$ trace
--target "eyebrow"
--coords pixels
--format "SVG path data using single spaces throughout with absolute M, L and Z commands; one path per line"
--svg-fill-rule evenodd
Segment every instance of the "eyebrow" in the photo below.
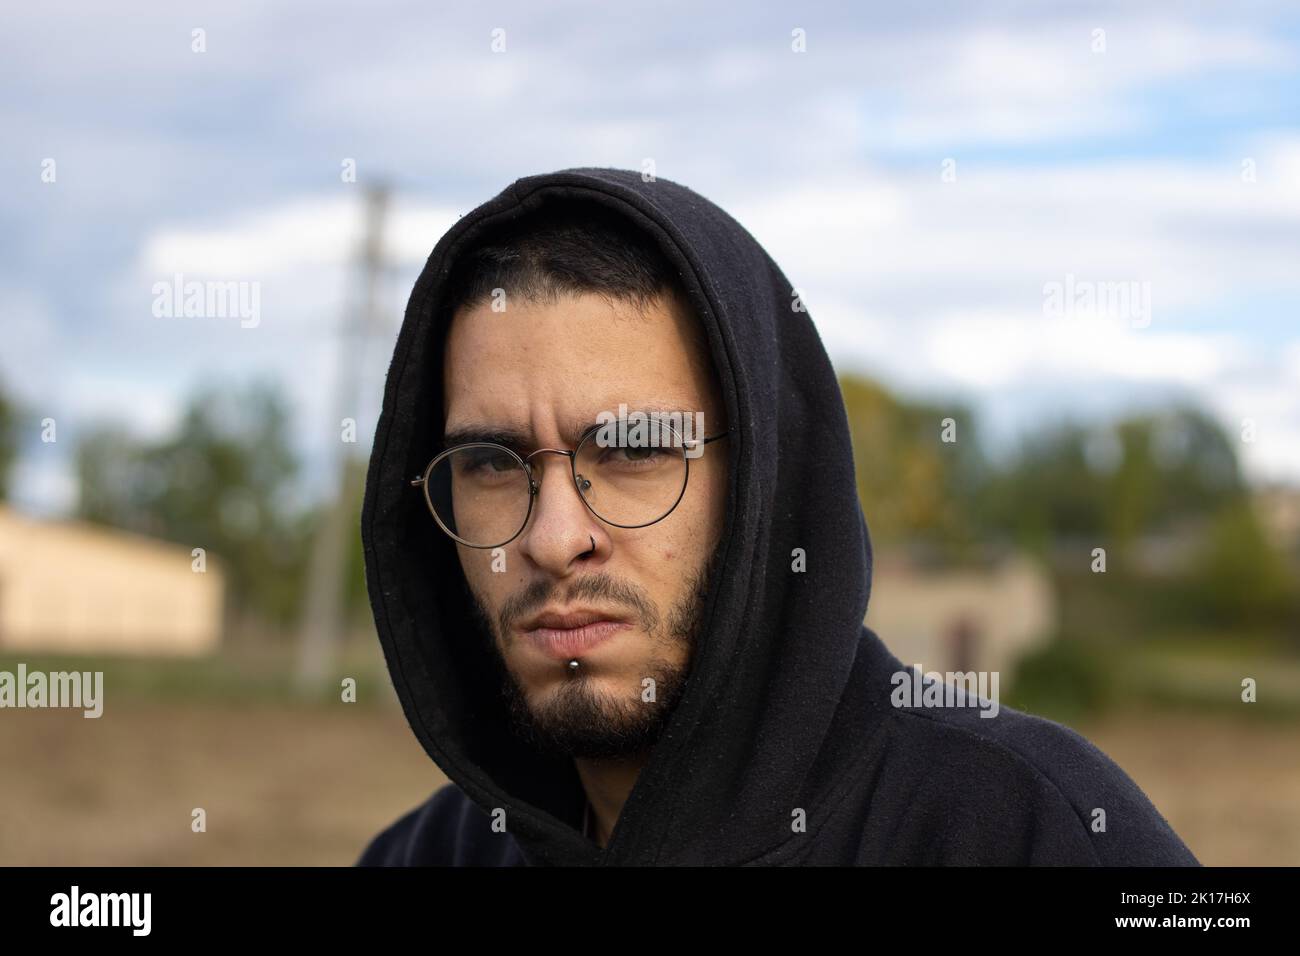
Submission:
M 466 422 L 445 430 L 442 440 L 442 449 L 465 443 L 491 443 L 500 444 L 517 451 L 530 450 L 531 436 L 527 429 L 508 425 L 500 425 L 482 422 Z M 644 404 L 634 405 L 627 403 L 629 412 L 657 413 L 663 417 L 675 413 L 685 417 L 695 413 L 677 405 Z M 586 433 L 600 424 L 594 416 L 589 420 L 576 420 L 566 435 L 571 445 L 576 445 Z M 615 409 L 608 410 L 616 413 Z

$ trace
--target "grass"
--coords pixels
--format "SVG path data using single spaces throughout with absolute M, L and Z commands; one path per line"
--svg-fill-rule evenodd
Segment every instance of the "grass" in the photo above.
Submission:
M 365 707 L 388 702 L 393 694 L 378 645 L 355 641 L 345 645 L 331 677 L 320 687 L 305 692 L 294 681 L 294 649 L 287 645 L 228 647 L 213 655 L 197 658 L 172 658 L 88 655 L 22 654 L 11 651 L 0 653 L 0 670 L 16 672 L 19 662 L 29 671 L 79 671 L 104 672 L 105 697 L 119 700 L 184 701 L 200 700 L 249 704 L 323 706 L 340 699 L 342 678 L 351 677 L 357 681 L 357 705 Z
M 1005 696 L 1008 706 L 1064 721 L 1105 713 L 1117 707 L 1177 712 L 1202 711 L 1229 713 L 1251 719 L 1294 721 L 1300 718 L 1300 656 L 1274 637 L 1259 634 L 1235 635 L 1204 633 L 1175 638 L 1170 636 L 1140 641 L 1089 641 L 1062 637 L 1035 654 L 1022 660 Z M 1247 677 L 1255 679 L 1256 699 L 1251 704 L 1242 701 L 1242 680 Z

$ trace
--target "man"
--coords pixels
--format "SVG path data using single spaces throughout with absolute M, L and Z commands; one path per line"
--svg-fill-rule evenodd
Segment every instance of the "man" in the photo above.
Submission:
M 363 865 L 1004 864 L 1196 865 L 1197 861 L 1135 784 L 1088 741 L 1059 725 L 1003 707 L 932 706 L 894 694 L 910 674 L 863 623 L 870 590 L 872 549 L 857 496 L 847 422 L 838 384 L 813 325 L 779 268 L 751 236 L 722 210 L 680 185 L 611 169 L 576 169 L 522 179 L 457 222 L 436 246 L 415 287 L 392 362 L 367 480 L 362 526 L 370 598 L 394 686 L 418 740 L 452 782 L 377 836 L 358 861 Z M 660 415 L 668 441 L 650 446 L 630 422 Z

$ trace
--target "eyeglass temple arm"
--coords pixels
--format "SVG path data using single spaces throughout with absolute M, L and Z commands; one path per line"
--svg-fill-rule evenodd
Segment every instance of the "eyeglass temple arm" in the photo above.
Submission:
M 685 441 L 682 443 L 687 446 L 694 447 L 697 445 L 705 445 L 729 435 L 730 430 L 726 430 L 715 435 L 706 437 L 702 439 L 696 439 Z

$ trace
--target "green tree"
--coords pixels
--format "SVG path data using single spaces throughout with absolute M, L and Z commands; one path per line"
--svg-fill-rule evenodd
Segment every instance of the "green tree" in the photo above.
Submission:
M 1296 611 L 1297 587 L 1292 570 L 1283 556 L 1271 545 L 1249 503 L 1242 501 L 1224 507 L 1215 515 L 1205 539 L 1195 556 L 1189 597 L 1208 619 L 1218 624 L 1249 627 L 1282 623 L 1292 618 Z
M 984 491 L 984 519 L 989 532 L 1002 534 L 1033 550 L 1045 549 L 1055 538 L 1097 534 L 1104 523 L 1105 504 L 1103 487 L 1089 460 L 1087 429 L 1072 423 L 1059 423 L 1024 437 L 1018 452 L 989 482 Z
M 1165 413 L 1136 416 L 1121 421 L 1115 429 L 1122 452 L 1119 465 L 1103 482 L 1107 530 L 1120 547 L 1126 547 L 1143 531 L 1166 529 L 1179 522 L 1199 519 L 1227 505 L 1244 501 L 1246 492 L 1236 453 L 1220 426 L 1203 413 L 1189 408 L 1178 408 Z
M 2 383 L 0 383 L 0 502 L 9 498 L 9 483 L 12 470 L 18 454 L 18 434 L 20 413 L 16 403 L 7 396 Z
M 1113 560 L 1121 560 L 1138 535 L 1169 530 L 1183 522 L 1202 522 L 1217 509 L 1245 499 L 1246 489 L 1233 447 L 1218 423 L 1194 408 L 1176 408 L 1166 412 L 1135 415 L 1102 426 L 1059 421 L 1025 437 L 1018 452 L 985 489 L 985 512 L 990 526 L 1033 546 L 1062 538 L 1083 537 L 1108 543 Z
M 187 405 L 175 433 L 159 441 L 140 441 L 112 423 L 95 429 L 77 446 L 76 465 L 79 489 L 78 516 L 90 521 L 127 529 L 206 550 L 223 560 L 232 600 L 279 625 L 287 625 L 296 614 L 306 540 L 312 519 L 299 504 L 296 461 L 288 441 L 288 415 L 283 399 L 271 385 L 256 384 L 236 393 L 211 385 L 200 388 Z
M 964 406 L 906 402 L 891 395 L 878 384 L 854 375 L 844 375 L 839 379 L 850 427 L 859 495 L 874 538 L 884 543 L 904 541 L 947 557 L 960 557 L 974 540 L 973 507 L 982 478 L 983 462 L 972 416 Z M 944 441 L 945 419 L 952 419 L 951 441 Z

